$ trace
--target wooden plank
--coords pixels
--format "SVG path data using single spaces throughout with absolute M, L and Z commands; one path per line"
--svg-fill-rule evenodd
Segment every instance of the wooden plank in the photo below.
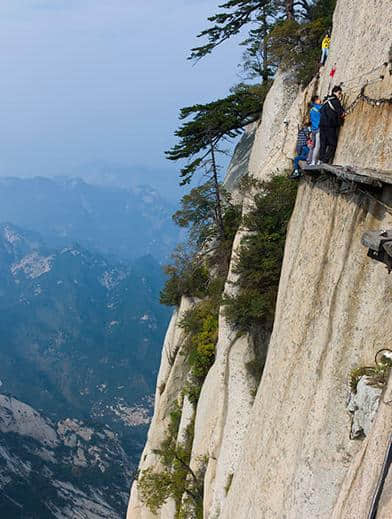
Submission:
M 356 173 L 365 176 L 376 179 L 386 184 L 392 184 L 392 169 L 391 171 L 385 170 L 377 170 L 369 168 L 351 167 L 350 165 L 349 168 L 355 170 Z
M 322 164 L 323 170 L 331 173 L 342 179 L 355 182 L 378 187 L 382 187 L 382 182 L 375 178 L 360 174 L 349 167 L 339 166 L 336 165 Z
M 308 165 L 305 161 L 300 161 L 299 165 L 303 171 L 310 173 L 321 172 L 326 172 L 331 174 L 337 177 L 347 181 L 369 185 L 382 188 L 382 181 L 378 179 L 374 176 L 368 176 L 363 174 L 359 174 L 354 168 L 335 165 L 323 164 L 312 166 Z M 392 175 L 390 180 L 392 184 Z M 365 170 L 361 170 L 362 173 Z
M 370 185 L 377 187 L 382 187 L 382 184 L 392 184 L 392 171 L 379 170 L 375 170 L 367 168 L 359 168 L 351 166 L 341 166 L 337 165 L 323 164 L 312 166 L 301 160 L 299 164 L 302 170 L 310 174 L 323 171 L 332 174 L 338 178 L 349 181 L 359 183 Z
M 320 171 L 320 167 L 318 166 L 313 166 L 308 164 L 304 161 L 300 161 L 299 164 L 301 169 L 305 171 L 314 172 L 318 172 Z

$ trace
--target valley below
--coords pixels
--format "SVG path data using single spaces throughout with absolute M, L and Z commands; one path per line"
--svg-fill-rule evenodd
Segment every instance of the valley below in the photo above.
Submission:
M 41 207 L 32 195 L 24 212 L 2 206 L 4 222 L 0 226 L 0 516 L 14 518 L 122 518 L 125 514 L 131 482 L 134 476 L 152 414 L 154 386 L 161 353 L 161 345 L 169 317 L 169 310 L 159 304 L 159 294 L 164 278 L 161 265 L 151 254 L 137 256 L 141 250 L 150 251 L 154 240 L 160 241 L 159 233 L 142 236 L 133 252 L 102 246 L 103 238 L 95 239 L 102 231 L 99 215 L 88 223 L 88 232 L 77 227 L 77 222 L 82 222 L 83 205 L 79 187 L 95 194 L 97 187 L 74 181 L 71 195 L 63 193 L 61 209 L 66 220 L 68 210 L 74 204 L 76 233 L 72 227 L 65 233 L 61 231 L 60 211 L 51 213 L 46 203 L 51 197 L 41 189 Z M 19 191 L 26 192 L 26 184 L 42 183 L 54 189 L 64 189 L 64 183 L 41 179 L 24 181 L 8 179 L 0 197 L 12 186 L 19 185 Z M 114 222 L 112 239 L 114 244 L 118 227 Z M 122 221 L 125 214 L 121 213 L 112 217 Z M 75 210 L 75 199 L 81 199 L 79 209 Z M 164 219 L 160 225 L 169 225 Z

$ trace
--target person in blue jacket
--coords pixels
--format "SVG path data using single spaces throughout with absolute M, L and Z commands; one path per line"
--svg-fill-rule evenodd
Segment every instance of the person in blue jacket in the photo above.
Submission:
M 318 161 L 320 150 L 320 126 L 321 112 L 320 114 L 321 106 L 321 100 L 319 96 L 316 95 L 312 97 L 310 105 L 310 114 L 309 114 L 312 132 L 312 136 L 313 146 L 309 153 L 308 160 L 309 164 L 316 165 Z

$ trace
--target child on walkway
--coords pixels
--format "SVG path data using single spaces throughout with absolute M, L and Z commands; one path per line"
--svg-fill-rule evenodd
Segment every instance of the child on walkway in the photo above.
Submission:
M 301 175 L 299 169 L 299 161 L 306 161 L 309 154 L 310 148 L 313 144 L 311 137 L 311 129 L 308 122 L 299 130 L 298 135 L 296 149 L 297 155 L 294 159 L 294 169 L 289 178 L 294 179 L 299 178 Z

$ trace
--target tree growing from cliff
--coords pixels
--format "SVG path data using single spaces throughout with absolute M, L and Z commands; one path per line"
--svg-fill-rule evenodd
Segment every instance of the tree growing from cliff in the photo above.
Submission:
M 159 459 L 162 468 L 150 467 L 142 471 L 138 483 L 138 488 L 141 499 L 153 514 L 157 514 L 159 510 L 170 497 L 175 501 L 176 509 L 176 517 L 183 519 L 193 517 L 202 519 L 203 485 L 204 467 L 196 474 L 190 466 L 191 455 L 194 433 L 194 419 L 190 422 L 184 432 L 184 437 L 181 443 L 177 441 L 181 417 L 181 406 L 176 401 L 169 416 L 169 421 L 165 438 L 158 449 L 153 452 Z
M 245 48 L 242 58 L 242 62 L 239 66 L 246 79 L 250 80 L 257 79 L 261 77 L 264 82 L 272 78 L 276 68 L 270 63 L 268 48 L 268 37 L 273 26 L 274 22 L 274 9 L 268 2 L 255 16 L 255 22 L 249 32 L 247 38 L 239 44 Z
M 308 83 L 318 72 L 320 51 L 320 43 L 325 32 L 330 28 L 332 21 L 332 17 L 336 4 L 336 0 L 316 0 L 308 3 L 309 5 L 306 17 L 299 20 L 294 18 L 277 21 L 270 32 L 267 43 L 269 58 L 275 66 L 279 66 L 283 70 L 294 70 L 298 81 L 304 85 Z
M 176 248 L 171 257 L 172 262 L 164 267 L 165 274 L 167 275 L 167 280 L 164 287 L 161 292 L 160 297 L 160 303 L 169 306 L 178 306 L 182 296 L 202 298 L 206 296 L 209 282 L 209 276 L 206 266 L 197 258 L 194 250 L 189 250 L 185 247 L 180 245 Z
M 181 227 L 190 229 L 189 236 L 190 245 L 177 247 L 172 256 L 172 263 L 165 266 L 165 272 L 168 277 L 160 297 L 161 303 L 170 306 L 178 306 L 183 295 L 190 297 L 203 298 L 207 296 L 214 297 L 221 294 L 226 273 L 228 269 L 233 240 L 240 224 L 242 211 L 240 205 L 232 202 L 230 194 L 225 190 L 221 191 L 223 202 L 223 217 L 224 239 L 215 226 L 215 203 L 211 186 L 205 184 L 191 190 L 191 192 L 183 197 L 180 208 L 173 216 L 176 223 Z M 210 271 L 219 272 L 212 281 Z
M 318 56 L 322 35 L 331 25 L 333 12 L 336 4 L 336 0 L 230 0 L 219 6 L 220 12 L 208 19 L 212 25 L 201 32 L 198 37 L 207 39 L 207 43 L 192 49 L 189 58 L 196 61 L 208 55 L 226 41 L 244 31 L 246 27 L 250 27 L 246 37 L 240 44 L 246 47 L 241 66 L 248 79 L 252 79 L 261 76 L 264 81 L 273 76 L 274 72 L 278 66 L 296 69 L 300 82 L 308 82 L 317 71 Z
M 269 85 L 267 84 L 252 86 L 240 85 L 227 97 L 203 105 L 199 104 L 181 109 L 179 117 L 181 121 L 188 120 L 174 133 L 180 140 L 172 149 L 166 152 L 167 158 L 174 161 L 185 160 L 189 161 L 180 171 L 181 185 L 189 184 L 198 170 L 206 180 L 204 186 L 204 191 L 209 193 L 208 202 L 213 198 L 213 222 L 221 238 L 225 238 L 225 228 L 223 219 L 224 205 L 219 178 L 219 167 L 217 155 L 222 152 L 220 145 L 225 140 L 234 138 L 242 133 L 244 127 L 259 118 Z M 206 204 L 206 209 L 210 211 L 211 207 Z
M 206 56 L 226 41 L 242 32 L 245 26 L 250 26 L 249 32 L 241 44 L 246 47 L 243 58 L 242 69 L 252 78 L 259 76 L 265 81 L 272 77 L 274 68 L 269 58 L 267 42 L 269 34 L 276 23 L 282 20 L 302 20 L 308 18 L 313 4 L 313 0 L 230 0 L 219 6 L 220 12 L 208 18 L 212 25 L 201 32 L 197 38 L 207 38 L 207 43 L 191 49 L 190 60 L 198 60 Z

